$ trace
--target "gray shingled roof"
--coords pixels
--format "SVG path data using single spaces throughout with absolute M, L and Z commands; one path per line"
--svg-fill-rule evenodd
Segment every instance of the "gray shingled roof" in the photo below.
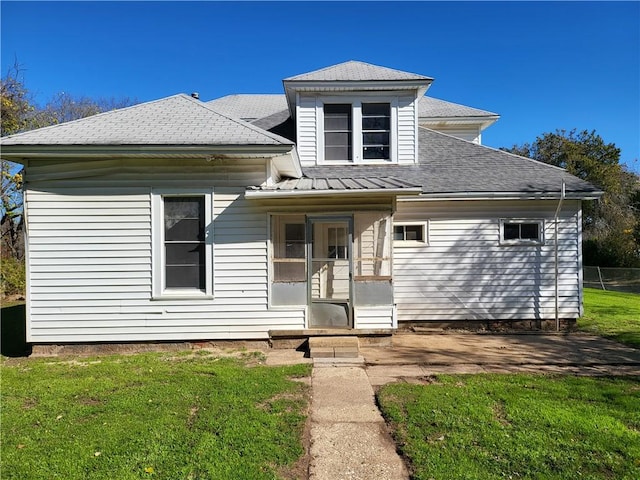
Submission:
M 307 73 L 294 76 L 285 79 L 285 81 L 390 81 L 413 80 L 424 80 L 429 81 L 433 80 L 432 78 L 411 73 L 374 65 L 358 61 L 349 61 L 343 63 L 327 67 Z
M 420 98 L 418 105 L 418 113 L 420 118 L 427 117 L 445 118 L 458 117 L 463 117 L 467 118 L 472 117 L 500 116 L 498 114 L 446 101 L 441 100 L 431 97 L 423 96 L 425 97 Z
M 259 127 L 260 120 L 279 114 L 278 118 L 282 121 L 287 120 L 282 115 L 289 116 L 285 94 L 240 94 L 238 95 L 230 95 L 207 102 L 210 107 L 219 112 L 230 117 L 250 121 Z M 451 118 L 460 117 L 464 118 L 487 117 L 498 117 L 499 115 L 495 113 L 463 105 L 441 100 L 431 97 L 424 96 L 418 101 L 419 118 Z M 267 126 L 271 122 L 266 122 Z
M 328 177 L 349 178 L 386 178 L 391 176 L 410 183 L 422 185 L 423 194 L 455 195 L 460 194 L 485 195 L 504 194 L 556 194 L 561 188 L 561 180 L 565 180 L 567 194 L 598 194 L 599 190 L 592 185 L 568 173 L 562 169 L 530 159 L 476 144 L 422 127 L 419 130 L 419 165 L 372 165 L 324 166 L 303 168 L 303 174 L 309 178 L 324 178 Z
M 233 118 L 237 118 L 249 121 L 267 117 L 282 111 L 289 111 L 285 94 L 237 94 L 235 95 L 229 95 L 207 102 L 207 105 L 222 114 Z
M 249 123 L 220 114 L 204 103 L 182 93 L 170 97 L 96 115 L 78 120 L 4 137 L 0 140 L 3 147 L 22 145 L 213 145 L 287 145 L 293 143 L 289 140 L 261 129 Z

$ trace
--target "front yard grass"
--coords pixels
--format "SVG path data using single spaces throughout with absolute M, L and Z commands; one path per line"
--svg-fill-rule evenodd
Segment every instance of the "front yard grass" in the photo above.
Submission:
M 288 478 L 292 467 L 304 454 L 302 439 L 308 400 L 308 386 L 294 378 L 309 376 L 309 366 L 271 367 L 247 364 L 248 360 L 256 364 L 254 356 L 241 359 L 214 357 L 206 353 L 195 355 L 189 354 L 146 354 L 74 359 L 4 359 L 2 363 L 2 410 L 1 414 L 2 464 L 1 479 L 110 479 L 263 479 Z
M 584 305 L 585 311 L 584 316 L 578 319 L 577 325 L 580 330 L 609 338 L 633 346 L 640 348 L 640 294 L 616 292 L 584 288 Z
M 377 396 L 383 413 L 393 428 L 396 441 L 409 462 L 415 479 L 567 479 L 602 479 L 637 480 L 640 476 L 640 386 L 639 378 L 594 378 L 563 376 L 509 375 L 484 375 L 431 376 L 429 385 L 391 384 L 382 388 Z

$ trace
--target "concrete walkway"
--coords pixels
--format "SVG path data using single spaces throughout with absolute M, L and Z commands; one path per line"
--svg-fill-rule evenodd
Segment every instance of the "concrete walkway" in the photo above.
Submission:
M 363 366 L 338 366 L 334 363 L 315 363 L 312 375 L 311 434 L 309 480 L 369 480 L 373 479 L 386 480 L 401 480 L 408 479 L 408 473 L 403 462 L 396 452 L 394 443 L 386 429 L 386 425 L 375 403 L 374 392 Z
M 430 375 L 446 373 L 559 373 L 579 375 L 640 375 L 640 350 L 595 336 L 579 334 L 564 335 L 544 334 L 539 335 L 425 334 L 399 334 L 394 336 L 391 347 L 360 347 L 360 359 L 315 359 L 312 375 L 310 480 L 396 480 L 409 478 L 406 467 L 398 455 L 375 402 L 373 388 L 392 382 L 421 382 Z M 272 350 L 267 355 L 267 365 L 312 362 L 301 353 L 291 350 Z

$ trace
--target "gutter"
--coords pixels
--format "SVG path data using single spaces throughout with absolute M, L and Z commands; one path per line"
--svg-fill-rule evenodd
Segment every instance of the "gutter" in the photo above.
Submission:
M 19 162 L 23 159 L 31 158 L 38 159 L 71 158 L 75 157 L 90 158 L 139 157 L 144 155 L 158 157 L 165 155 L 181 155 L 197 157 L 212 157 L 230 155 L 238 156 L 247 155 L 253 155 L 265 157 L 276 156 L 289 153 L 296 148 L 293 144 L 268 145 L 130 145 L 31 145 L 1 145 L 2 149 L 2 159 Z
M 502 192 L 492 193 L 460 192 L 458 193 L 447 193 L 423 194 L 416 198 L 407 199 L 407 201 L 449 201 L 472 200 L 558 200 L 562 195 L 557 192 L 524 193 L 520 192 Z M 590 192 L 572 192 L 569 194 L 565 194 L 563 198 L 569 200 L 597 200 L 603 195 L 604 191 L 592 191 Z

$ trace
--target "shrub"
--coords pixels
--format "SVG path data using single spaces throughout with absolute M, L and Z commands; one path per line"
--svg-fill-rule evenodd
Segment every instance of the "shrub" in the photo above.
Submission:
M 20 260 L 10 257 L 1 259 L 0 272 L 2 295 L 24 295 L 26 282 L 25 269 L 24 260 Z

